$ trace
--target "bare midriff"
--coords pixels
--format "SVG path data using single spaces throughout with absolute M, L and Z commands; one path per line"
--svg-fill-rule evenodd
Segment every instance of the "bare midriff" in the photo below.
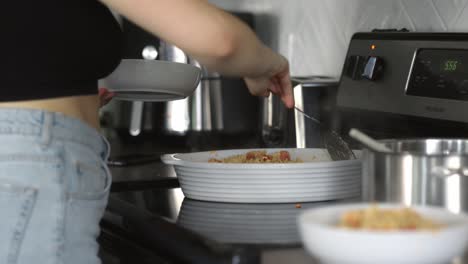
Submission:
M 44 110 L 54 112 L 58 112 L 71 117 L 79 119 L 94 128 L 99 129 L 99 117 L 98 113 L 100 106 L 99 96 L 95 95 L 85 95 L 83 96 L 76 96 L 47 99 L 33 100 L 9 102 L 0 102 L 0 108 L 13 108 L 36 109 Z

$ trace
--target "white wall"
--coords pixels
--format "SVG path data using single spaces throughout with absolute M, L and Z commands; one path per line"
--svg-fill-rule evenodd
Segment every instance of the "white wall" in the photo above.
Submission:
M 258 15 L 257 26 L 261 38 L 270 46 L 277 50 L 288 58 L 291 64 L 291 71 L 293 75 L 324 75 L 339 76 L 349 40 L 354 32 L 363 31 L 369 31 L 374 28 L 400 28 L 404 27 L 412 31 L 468 31 L 468 0 L 212 0 L 210 1 L 227 10 L 240 11 L 250 11 Z

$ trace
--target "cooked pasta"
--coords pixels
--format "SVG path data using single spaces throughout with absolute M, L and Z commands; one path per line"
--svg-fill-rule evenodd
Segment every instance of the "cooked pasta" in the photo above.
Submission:
M 221 163 L 299 163 L 303 161 L 297 158 L 292 160 L 289 151 L 282 151 L 276 152 L 269 154 L 265 151 L 251 151 L 244 154 L 236 155 L 221 159 L 211 158 L 208 162 Z
M 374 205 L 368 208 L 360 210 L 348 211 L 341 216 L 339 226 L 354 229 L 362 229 L 384 231 L 407 230 L 437 230 L 443 226 L 423 217 L 415 211 L 409 208 L 391 209 L 381 209 Z

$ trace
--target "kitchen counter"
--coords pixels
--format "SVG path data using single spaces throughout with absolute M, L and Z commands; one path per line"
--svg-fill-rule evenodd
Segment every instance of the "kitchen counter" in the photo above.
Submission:
M 174 256 L 160 256 L 162 253 L 171 255 L 166 247 L 160 245 L 166 243 L 178 246 L 172 249 L 177 254 L 188 256 L 189 255 L 195 256 L 194 252 L 201 248 L 206 249 L 205 245 L 215 248 L 214 252 L 218 252 L 219 247 L 247 248 L 258 253 L 260 257 L 260 261 L 241 262 L 243 263 L 280 264 L 288 263 L 293 264 L 318 264 L 319 262 L 307 253 L 302 247 L 299 241 L 290 243 L 280 243 L 276 244 L 277 241 L 272 240 L 267 244 L 262 244 L 252 243 L 248 244 L 242 243 L 233 243 L 221 242 L 217 240 L 216 245 L 211 244 L 215 237 L 220 235 L 223 231 L 230 233 L 229 230 L 237 227 L 225 225 L 225 229 L 219 229 L 220 224 L 211 226 L 215 229 L 210 236 L 209 231 L 202 231 L 198 230 L 193 233 L 197 235 L 197 240 L 192 237 L 182 241 L 180 234 L 176 234 L 172 228 L 162 227 L 156 228 L 155 233 L 159 238 L 154 241 L 150 240 L 146 242 L 152 242 L 153 249 L 149 249 L 156 253 L 156 257 L 161 257 L 160 262 L 147 262 L 152 264 L 165 263 L 183 263 L 178 259 L 174 259 Z M 184 212 L 183 206 L 187 201 L 191 202 L 193 201 L 185 199 L 181 205 L 182 209 L 178 214 L 163 218 L 171 225 L 176 225 L 190 231 L 194 231 L 194 229 L 187 229 L 187 223 L 181 222 L 180 217 Z M 151 234 L 148 230 L 160 225 L 161 219 L 147 220 L 151 227 L 148 229 L 141 228 Z M 215 262 L 203 262 L 199 256 L 194 258 L 196 261 L 186 263 L 202 263 L 206 264 L 213 263 L 232 263 L 223 261 Z M 129 262 L 115 262 L 120 264 L 131 263 L 148 263 L 136 261 L 139 257 L 132 255 Z M 462 258 L 451 263 L 458 264 L 468 263 L 468 255 L 462 261 Z M 108 232 L 108 228 L 104 227 L 103 233 Z M 104 260 L 103 264 L 113 264 L 113 262 L 105 262 Z M 246 224 L 245 228 L 249 228 L 248 222 Z M 292 224 L 291 229 L 297 229 Z M 252 236 L 255 236 L 255 231 L 252 231 Z M 211 249 L 203 252 L 211 252 Z M 144 256 L 146 253 L 138 253 Z M 177 190 L 175 193 L 181 194 Z M 125 246 L 126 251 L 129 246 Z M 220 203 L 212 203 L 218 205 Z
M 293 264 L 318 263 L 301 246 L 295 218 L 302 211 L 325 203 L 302 203 L 300 209 L 294 204 L 228 204 L 197 201 L 184 198 L 177 181 L 173 168 L 157 162 L 148 164 L 128 167 L 113 167 L 114 184 L 108 210 L 102 224 L 103 230 L 100 240 L 104 264 L 124 263 L 133 263 L 140 258 L 139 263 L 146 263 L 142 259 L 152 259 L 151 263 L 181 263 L 172 256 L 159 256 L 173 250 L 178 254 L 184 254 L 210 241 L 215 249 L 219 247 L 245 248 L 257 252 L 260 256 L 261 261 L 245 262 L 249 263 L 276 264 L 289 263 Z M 142 233 L 134 232 L 131 222 L 135 225 L 149 226 Z M 170 249 L 159 247 L 173 240 L 177 247 Z M 358 199 L 339 200 L 327 202 L 333 204 L 340 202 L 354 202 Z M 240 216 L 242 212 L 255 217 L 245 221 Z M 125 249 L 119 250 L 111 249 L 120 243 L 124 240 L 128 241 L 120 245 Z M 128 249 L 133 246 L 137 249 L 146 245 L 150 247 L 141 251 Z M 457 260 L 454 264 L 468 263 L 468 257 L 463 260 Z M 128 216 L 122 216 L 112 211 L 116 208 Z M 195 238 L 185 236 L 186 232 L 195 234 Z M 139 217 L 137 213 L 132 213 L 133 208 L 142 213 Z M 124 261 L 120 258 L 122 252 L 126 252 Z M 130 211 L 124 212 L 127 205 L 132 207 Z M 124 201 L 124 206 L 114 203 Z M 149 237 L 150 232 L 154 232 L 155 237 Z M 129 217 L 134 219 L 130 221 L 124 220 Z M 211 249 L 203 252 L 210 253 Z M 243 228 L 249 232 L 242 232 Z M 250 240 L 254 242 L 245 243 Z M 181 242 L 176 242 L 182 238 Z M 152 258 L 147 257 L 152 254 Z
M 150 190 L 162 188 L 173 188 L 180 187 L 174 170 L 171 166 L 167 166 L 158 161 L 142 165 L 128 166 L 109 166 L 112 174 L 113 182 L 111 189 L 111 192 L 122 192 L 135 191 Z
M 261 261 L 243 262 L 244 263 L 281 264 L 287 263 L 294 264 L 318 264 L 319 262 L 309 255 L 302 247 L 298 236 L 296 236 L 295 215 L 290 215 L 290 220 L 284 225 L 272 226 L 274 222 L 278 223 L 279 219 L 265 217 L 264 233 L 257 231 L 262 229 L 258 222 L 242 222 L 239 218 L 235 220 L 231 211 L 237 204 L 229 204 L 202 202 L 188 199 L 184 199 L 181 203 L 172 203 L 173 208 L 176 212 L 172 214 L 164 214 L 164 222 L 162 227 L 160 219 L 150 217 L 147 222 L 150 229 L 160 226 L 153 232 L 162 238 L 149 241 L 156 246 L 155 252 L 167 252 L 168 248 L 160 248 L 161 244 L 170 241 L 176 245 L 175 252 L 182 255 L 190 255 L 191 250 L 203 248 L 207 245 L 216 249 L 220 247 L 247 248 L 256 251 L 260 256 Z M 266 243 L 243 243 L 233 242 L 237 239 L 245 240 L 250 239 L 265 239 L 267 233 L 288 235 L 280 232 L 283 230 L 290 230 L 293 238 L 286 238 L 287 242 L 278 237 L 274 238 Z M 295 208 L 295 204 L 287 204 L 267 205 L 267 210 L 262 210 L 265 205 L 251 204 L 246 204 L 240 206 L 247 211 L 250 206 L 257 211 L 258 217 L 263 213 L 272 215 L 270 210 L 276 206 L 281 210 L 288 207 Z M 182 242 L 179 241 L 182 236 L 167 226 L 166 223 L 183 228 L 184 232 L 188 230 L 193 231 L 197 238 L 190 237 Z M 225 206 L 226 215 L 203 212 L 203 207 L 211 205 L 216 209 Z M 151 262 L 154 263 L 183 263 L 172 259 L 173 256 L 165 256 L 161 262 Z M 260 228 L 251 230 L 251 237 L 245 237 L 249 232 L 241 232 L 237 230 L 243 226 L 247 229 L 254 227 Z M 298 214 L 303 210 L 314 206 L 314 203 L 302 203 L 302 208 L 295 210 Z M 182 196 L 179 188 L 175 188 L 169 196 Z M 468 263 L 468 257 L 463 260 L 456 260 L 451 264 L 459 264 Z M 206 229 L 196 225 L 197 217 L 201 217 L 199 223 L 206 223 Z M 144 232 L 152 233 L 143 227 Z M 225 262 L 207 262 L 206 263 L 226 263 Z M 230 239 L 233 244 L 225 241 Z M 212 241 L 217 241 L 214 247 Z M 204 263 L 206 262 L 190 262 L 194 263 Z M 272 229 L 268 231 L 270 224 Z M 136 263 L 132 257 L 132 263 Z M 127 262 L 118 262 L 122 264 Z M 337 202 L 329 202 L 332 204 Z

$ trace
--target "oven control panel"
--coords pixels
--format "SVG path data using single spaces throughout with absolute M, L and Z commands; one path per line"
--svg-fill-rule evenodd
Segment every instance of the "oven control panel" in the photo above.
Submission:
M 468 92 L 468 34 L 460 33 L 409 33 L 393 32 L 391 33 L 358 33 L 353 36 L 349 46 L 338 91 L 338 106 L 367 110 L 462 122 L 468 122 Z
M 468 50 L 446 49 L 420 49 L 416 51 L 412 65 L 411 72 L 406 89 L 406 94 L 409 95 L 460 100 L 468 100 Z

